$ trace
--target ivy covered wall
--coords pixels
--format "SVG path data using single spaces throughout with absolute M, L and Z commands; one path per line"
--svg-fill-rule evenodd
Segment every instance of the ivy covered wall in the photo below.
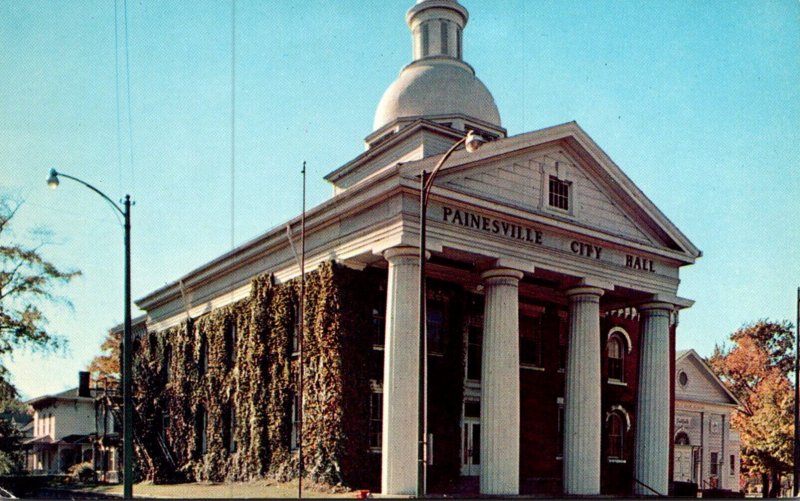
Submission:
M 150 333 L 138 341 L 134 369 L 137 467 L 140 477 L 160 482 L 175 479 L 219 481 L 244 480 L 267 477 L 286 479 L 297 475 L 298 452 L 291 450 L 292 404 L 299 361 L 291 346 L 299 293 L 299 280 L 273 286 L 271 276 L 260 276 L 253 281 L 251 297 L 161 332 Z M 328 263 L 306 276 L 303 431 L 304 463 L 307 479 L 329 485 L 363 485 L 368 470 L 369 370 L 372 312 L 369 306 L 379 292 L 376 282 L 367 274 Z

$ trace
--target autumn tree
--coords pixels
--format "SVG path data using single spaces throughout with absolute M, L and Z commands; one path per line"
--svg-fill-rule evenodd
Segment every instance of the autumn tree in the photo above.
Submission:
M 26 348 L 36 351 L 51 351 L 64 346 L 64 340 L 47 330 L 48 321 L 42 308 L 46 304 L 58 303 L 70 305 L 69 301 L 55 294 L 54 289 L 59 285 L 66 284 L 79 275 L 78 271 L 60 269 L 42 256 L 41 249 L 48 241 L 48 234 L 40 230 L 31 231 L 21 235 L 15 232 L 11 223 L 21 204 L 7 196 L 0 196 L 0 402 L 16 397 L 16 389 L 10 381 L 10 374 L 2 362 L 2 356 L 7 355 L 19 348 Z
M 794 414 L 794 390 L 790 380 L 794 367 L 795 347 L 793 327 L 788 321 L 778 322 L 760 320 L 752 324 L 743 326 L 730 336 L 731 345 L 716 346 L 709 362 L 714 371 L 740 401 L 742 406 L 732 415 L 732 426 L 740 433 L 742 445 L 742 471 L 746 476 L 761 476 L 763 496 L 775 497 L 779 494 L 781 475 L 792 470 L 793 458 Z
M 121 332 L 112 330 L 107 335 L 100 347 L 102 353 L 93 358 L 88 367 L 92 380 L 97 382 L 102 380 L 119 381 L 120 377 L 120 360 Z

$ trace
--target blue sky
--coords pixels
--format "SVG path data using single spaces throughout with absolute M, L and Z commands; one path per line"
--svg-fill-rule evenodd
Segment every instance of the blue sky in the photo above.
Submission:
M 50 328 L 69 339 L 70 349 L 64 356 L 18 353 L 6 361 L 23 396 L 30 397 L 76 385 L 77 374 L 97 352 L 107 329 L 122 320 L 122 232 L 112 211 L 93 193 L 65 180 L 58 191 L 48 191 L 44 181 L 51 166 L 89 181 L 111 196 L 133 195 L 133 294 L 136 299 L 300 212 L 300 164 L 308 162 L 310 207 L 332 195 L 322 176 L 360 153 L 381 94 L 411 59 L 410 37 L 403 17 L 412 0 L 320 1 L 236 0 L 235 113 L 232 118 L 231 2 L 224 1 L 127 1 L 127 61 L 124 1 L 0 1 L 0 189 L 26 201 L 15 220 L 18 233 L 38 225 L 52 229 L 55 241 L 43 251 L 53 262 L 83 270 L 83 276 L 58 292 L 71 299 L 75 308 L 50 307 Z M 763 318 L 795 320 L 795 297 L 800 278 L 800 9 L 798 1 L 604 1 L 462 0 L 472 16 L 465 31 L 464 56 L 493 94 L 510 135 L 576 120 L 645 193 L 705 254 L 694 266 L 682 269 L 680 294 L 698 302 L 681 315 L 677 345 L 707 354 L 741 324 Z M 232 122 L 235 126 L 235 150 L 231 154 Z

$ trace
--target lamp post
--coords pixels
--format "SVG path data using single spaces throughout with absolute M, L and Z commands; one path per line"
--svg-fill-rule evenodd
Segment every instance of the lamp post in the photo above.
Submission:
M 132 389 L 132 343 L 131 320 L 131 284 L 130 261 L 130 210 L 131 206 L 130 195 L 126 195 L 121 207 L 98 189 L 81 179 L 51 169 L 47 181 L 48 186 L 55 190 L 59 185 L 59 177 L 63 177 L 77 182 L 98 194 L 123 216 L 124 222 L 124 246 L 125 250 L 124 267 L 124 326 L 122 346 L 123 408 L 123 493 L 124 499 L 132 499 L 133 463 L 133 412 Z
M 418 401 L 419 414 L 418 419 L 418 466 L 417 489 L 416 497 L 420 498 L 425 496 L 426 490 L 426 468 L 428 460 L 427 453 L 428 442 L 427 437 L 427 344 L 426 285 L 425 274 L 426 256 L 427 208 L 430 194 L 436 175 L 455 150 L 464 143 L 467 152 L 472 153 L 476 151 L 486 142 L 485 138 L 469 130 L 466 135 L 454 144 L 442 157 L 432 171 L 428 174 L 423 170 L 420 177 L 420 216 L 419 266 L 419 356 Z

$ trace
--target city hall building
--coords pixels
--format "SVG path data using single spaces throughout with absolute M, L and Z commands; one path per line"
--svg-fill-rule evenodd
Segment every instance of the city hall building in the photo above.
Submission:
M 180 476 L 209 480 L 297 477 L 302 454 L 304 476 L 319 482 L 369 488 L 392 496 L 418 493 L 420 360 L 426 360 L 426 492 L 478 492 L 484 494 L 667 495 L 673 454 L 675 335 L 679 310 L 693 303 L 678 296 L 679 268 L 694 263 L 701 253 L 574 121 L 509 137 L 491 94 L 462 57 L 462 36 L 469 14 L 456 0 L 419 0 L 405 17 L 412 34 L 413 59 L 380 99 L 364 153 L 326 175 L 335 195 L 306 213 L 303 246 L 300 215 L 136 301 L 146 313 L 147 333 L 136 339 L 136 446 L 140 472 L 153 479 Z M 469 130 L 488 141 L 474 152 L 457 149 L 442 167 L 432 186 L 426 221 L 426 337 L 419 336 L 420 181 Z M 304 302 L 300 302 L 301 247 L 305 248 Z M 425 339 L 426 357 L 420 358 L 420 339 Z

